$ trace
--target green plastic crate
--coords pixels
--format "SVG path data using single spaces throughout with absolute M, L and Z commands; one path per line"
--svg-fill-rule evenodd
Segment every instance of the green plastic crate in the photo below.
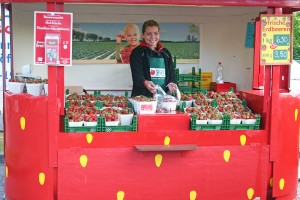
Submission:
M 200 87 L 196 87 L 182 86 L 178 86 L 178 87 L 180 91 L 181 92 L 185 94 L 192 94 L 196 92 L 201 92 L 201 85 L 200 83 Z
M 100 117 L 101 119 L 101 124 L 102 132 L 129 132 L 133 131 L 133 132 L 137 131 L 137 126 L 138 122 L 137 117 L 135 114 L 133 117 L 133 121 L 132 125 L 126 125 L 128 126 L 123 125 L 115 126 L 106 126 L 105 123 L 105 117 Z
M 194 115 L 191 116 L 191 120 L 190 129 L 193 130 L 226 130 L 226 118 L 225 120 L 223 116 L 222 124 L 196 124 L 196 116 Z
M 199 71 L 197 75 L 195 72 L 195 67 L 192 67 L 192 74 L 179 74 L 179 69 L 177 68 L 175 68 L 176 79 L 177 83 L 182 82 L 201 82 L 201 70 L 199 67 Z
M 230 124 L 230 117 L 229 115 L 229 120 L 227 122 L 226 129 L 229 130 L 259 130 L 260 126 L 260 121 L 261 117 L 258 113 L 257 116 L 255 124 Z
M 67 132 L 101 132 L 102 128 L 101 130 L 101 117 L 98 117 L 97 120 L 97 125 L 95 126 L 86 126 L 74 127 L 70 127 L 69 125 L 69 121 L 68 117 L 65 117 L 64 120 L 64 131 Z

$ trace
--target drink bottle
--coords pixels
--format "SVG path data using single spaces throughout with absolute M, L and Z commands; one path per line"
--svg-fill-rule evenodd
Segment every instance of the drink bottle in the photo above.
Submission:
M 221 62 L 218 62 L 217 71 L 216 83 L 220 84 L 224 83 L 223 79 L 222 70 L 223 68 Z

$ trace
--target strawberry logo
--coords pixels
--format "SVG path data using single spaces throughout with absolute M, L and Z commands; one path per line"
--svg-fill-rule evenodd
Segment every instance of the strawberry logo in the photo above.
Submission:
M 277 45 L 278 44 L 274 43 L 270 45 L 271 50 L 272 49 L 276 49 Z
M 153 68 L 150 72 L 150 75 L 153 76 L 154 76 L 156 72 Z

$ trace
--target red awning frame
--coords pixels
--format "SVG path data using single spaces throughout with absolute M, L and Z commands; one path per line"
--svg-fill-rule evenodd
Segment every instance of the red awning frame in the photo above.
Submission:
M 191 6 L 257 6 L 278 7 L 287 7 L 300 8 L 300 0 L 271 0 L 273 1 L 267 0 L 217 0 L 213 1 L 205 0 L 174 0 L 171 2 L 168 0 L 111 0 L 0 0 L 0 3 L 37 3 L 41 2 L 54 3 L 88 3 L 111 4 L 141 4 L 146 5 L 144 4 L 155 5 L 177 5 L 184 6 L 182 5 Z

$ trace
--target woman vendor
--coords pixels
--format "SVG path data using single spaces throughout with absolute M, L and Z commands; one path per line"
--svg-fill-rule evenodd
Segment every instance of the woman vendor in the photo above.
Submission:
M 130 56 L 130 64 L 133 82 L 132 97 L 136 96 L 141 95 L 152 97 L 156 90 L 156 85 L 160 86 L 167 92 L 174 93 L 177 89 L 173 61 L 171 54 L 159 41 L 160 38 L 159 31 L 160 30 L 159 25 L 155 20 L 149 20 L 143 23 L 142 30 L 142 34 L 143 40 L 132 52 Z

